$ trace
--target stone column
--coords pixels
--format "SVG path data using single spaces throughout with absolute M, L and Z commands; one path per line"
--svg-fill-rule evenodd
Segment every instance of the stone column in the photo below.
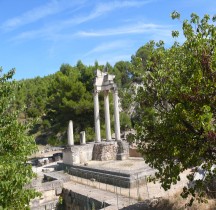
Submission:
M 80 134 L 80 144 L 82 145 L 86 144 L 86 142 L 85 131 L 81 131 Z
M 67 134 L 68 138 L 68 146 L 73 146 L 74 144 L 73 128 L 73 122 L 70 120 L 69 122 Z
M 110 117 L 109 102 L 109 91 L 104 91 L 104 100 L 105 116 L 105 122 L 106 136 L 106 140 L 108 141 L 112 139 L 111 136 L 111 132 L 110 121 Z
M 115 88 L 113 92 L 114 108 L 114 115 L 115 131 L 115 140 L 121 140 L 120 133 L 120 126 L 119 111 L 119 105 L 118 100 L 119 100 L 118 96 L 118 92 Z
M 101 142 L 101 139 L 100 126 L 99 106 L 98 92 L 96 89 L 94 92 L 94 111 L 95 127 L 95 141 L 97 142 Z

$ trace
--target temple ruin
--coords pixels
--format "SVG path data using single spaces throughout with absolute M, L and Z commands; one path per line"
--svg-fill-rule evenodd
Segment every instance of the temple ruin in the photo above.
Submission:
M 101 72 L 100 70 L 96 70 L 96 75 L 94 83 L 94 109 L 95 129 L 95 141 L 97 142 L 101 142 L 100 125 L 99 105 L 99 101 L 98 96 L 99 98 L 99 92 L 103 92 L 104 94 L 104 101 L 105 119 L 106 139 L 107 141 L 112 140 L 111 135 L 110 119 L 109 100 L 109 94 L 110 90 L 113 94 L 114 108 L 114 113 L 115 133 L 115 140 L 121 140 L 120 134 L 120 130 L 119 109 L 119 102 L 117 86 L 114 82 L 115 75 L 109 75 L 109 74 L 105 72 Z
M 94 160 L 102 161 L 107 160 L 124 160 L 128 158 L 129 154 L 129 146 L 127 142 L 122 140 L 120 134 L 119 104 L 119 100 L 117 86 L 114 82 L 115 76 L 99 70 L 95 70 L 94 89 L 94 95 L 93 93 L 94 101 L 94 111 L 95 133 L 95 137 L 94 142 L 90 142 L 86 144 L 85 135 L 85 131 L 80 132 L 80 145 L 74 145 L 73 128 L 73 122 L 69 120 L 68 131 L 68 142 L 66 147 L 63 152 L 63 164 L 71 165 L 78 164 L 83 164 L 89 161 Z M 105 125 L 106 135 L 106 139 L 105 141 L 101 139 L 100 121 L 99 98 L 99 94 L 101 91 L 104 95 Z M 109 92 L 113 92 L 114 112 L 115 135 L 115 139 L 112 139 L 111 130 L 110 120 L 109 97 Z

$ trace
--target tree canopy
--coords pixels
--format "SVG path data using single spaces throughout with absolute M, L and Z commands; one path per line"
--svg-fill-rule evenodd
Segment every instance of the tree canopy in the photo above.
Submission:
M 151 42 L 146 46 L 150 51 L 144 63 L 142 59 L 137 61 L 139 66 L 143 66 L 146 71 L 138 72 L 143 84 L 139 90 L 136 101 L 138 105 L 137 114 L 137 137 L 140 141 L 139 148 L 146 160 L 152 167 L 157 169 L 156 178 L 160 180 L 162 186 L 165 190 L 170 188 L 171 184 L 176 183 L 180 178 L 180 173 L 187 169 L 195 167 L 195 171 L 200 165 L 205 170 L 207 175 L 205 180 L 194 180 L 194 187 L 185 187 L 182 194 L 183 198 L 189 195 L 199 198 L 203 196 L 208 184 L 216 174 L 216 169 L 212 170 L 216 162 L 216 61 L 216 28 L 214 24 L 215 16 L 210 20 L 209 15 L 205 15 L 201 20 L 196 14 L 191 14 L 191 21 L 185 20 L 182 27 L 185 40 L 183 44 L 176 42 L 168 49 L 164 47 L 163 40 L 157 43 Z M 173 19 L 180 19 L 179 13 L 173 11 L 172 16 Z M 175 39 L 179 34 L 178 30 L 171 33 Z M 191 182 L 194 178 L 194 171 L 188 177 Z
M 45 118 L 49 120 L 53 126 L 59 124 L 58 128 L 62 127 L 66 128 L 69 120 L 74 120 L 75 131 L 79 132 L 86 127 L 90 127 L 93 122 L 93 104 L 91 91 L 93 88 L 93 84 L 90 85 L 88 84 L 93 82 L 93 72 L 89 75 L 86 69 L 80 69 L 77 67 L 73 67 L 67 64 L 63 64 L 60 69 L 60 71 L 55 74 L 51 84 L 50 91 L 48 92 L 49 96 L 48 102 L 46 107 L 47 113 Z
M 14 69 L 5 74 L 4 75 L 0 69 L 0 181 L 0 209 L 6 209 L 10 210 L 17 209 L 29 209 L 29 205 L 30 199 L 34 198 L 37 194 L 34 190 L 25 188 L 25 185 L 29 183 L 34 176 L 34 173 L 32 172 L 31 165 L 27 163 L 29 154 L 30 155 L 36 150 L 36 146 L 33 138 L 27 135 L 27 125 L 24 124 L 18 121 L 18 112 L 14 110 L 13 105 L 16 87 L 17 83 L 11 80 L 14 73 Z

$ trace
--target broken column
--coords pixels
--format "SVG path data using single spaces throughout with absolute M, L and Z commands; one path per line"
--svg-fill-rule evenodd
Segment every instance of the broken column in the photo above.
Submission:
M 73 128 L 73 123 L 71 119 L 69 122 L 67 134 L 68 138 L 68 146 L 73 146 L 74 144 Z
M 86 144 L 86 142 L 85 131 L 81 131 L 80 134 L 80 144 L 82 145 Z

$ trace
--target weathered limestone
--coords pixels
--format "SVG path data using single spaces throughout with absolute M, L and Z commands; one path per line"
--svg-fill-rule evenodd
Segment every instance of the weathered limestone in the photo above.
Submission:
M 119 111 L 118 96 L 118 91 L 115 89 L 113 93 L 114 103 L 114 114 L 115 130 L 115 139 L 117 140 L 121 140 L 120 133 L 120 126 Z
M 92 160 L 92 153 L 94 145 L 95 144 L 86 144 L 81 146 L 79 145 L 75 145 L 72 147 L 65 148 L 63 152 L 63 163 L 65 164 L 72 165 L 81 164 L 89 161 Z
M 106 134 L 106 140 L 110 140 L 112 139 L 111 136 L 111 131 L 110 122 L 110 118 L 109 103 L 109 91 L 104 91 L 104 100 L 105 114 L 105 118 Z
M 97 142 L 101 142 L 101 138 L 100 127 L 100 123 L 99 110 L 99 106 L 98 93 L 99 93 L 96 89 L 94 92 L 94 111 L 95 127 L 95 141 Z
M 69 122 L 67 136 L 68 134 L 68 146 L 73 146 L 74 144 L 73 128 L 73 122 L 70 120 Z
M 121 140 L 120 133 L 119 109 L 118 98 L 118 94 L 116 85 L 113 80 L 114 80 L 115 76 L 114 75 L 110 75 L 106 72 L 101 72 L 100 70 L 96 70 L 96 75 L 94 83 L 94 107 L 95 127 L 95 141 L 97 142 L 101 142 L 100 130 L 99 111 L 99 107 L 98 94 L 101 90 L 102 91 L 104 92 L 104 96 L 105 116 L 106 140 L 108 141 L 112 139 L 111 136 L 110 120 L 109 103 L 109 91 L 113 91 L 114 103 L 115 124 L 115 139 L 117 140 Z
M 85 131 L 81 131 L 80 134 L 80 144 L 82 145 L 86 144 L 86 140 Z
M 117 153 L 116 160 L 127 160 L 129 156 L 129 146 L 128 142 L 123 141 L 119 140 L 121 141 L 117 141 L 118 149 Z
M 110 141 L 108 142 L 104 142 L 99 144 L 95 144 L 94 148 L 93 149 L 92 161 L 93 160 L 105 161 L 110 160 L 116 160 L 118 150 L 117 146 L 118 146 L 116 141 Z
M 115 75 L 110 75 L 106 72 L 101 72 L 100 70 L 96 70 L 96 75 L 94 83 L 94 111 L 95 133 L 95 140 L 96 144 L 86 144 L 85 131 L 80 132 L 80 146 L 74 145 L 73 132 L 73 125 L 72 121 L 69 122 L 68 131 L 68 146 L 64 149 L 63 154 L 63 164 L 72 165 L 82 164 L 91 160 L 98 160 L 102 161 L 107 160 L 123 160 L 128 158 L 129 151 L 128 148 L 128 143 L 122 141 L 120 134 L 119 102 L 118 91 L 114 81 Z M 101 142 L 100 120 L 99 105 L 99 95 L 100 91 L 104 93 L 105 126 L 106 132 L 106 142 Z M 110 91 L 113 93 L 114 110 L 115 132 L 115 141 L 112 141 L 110 119 L 109 96 Z

